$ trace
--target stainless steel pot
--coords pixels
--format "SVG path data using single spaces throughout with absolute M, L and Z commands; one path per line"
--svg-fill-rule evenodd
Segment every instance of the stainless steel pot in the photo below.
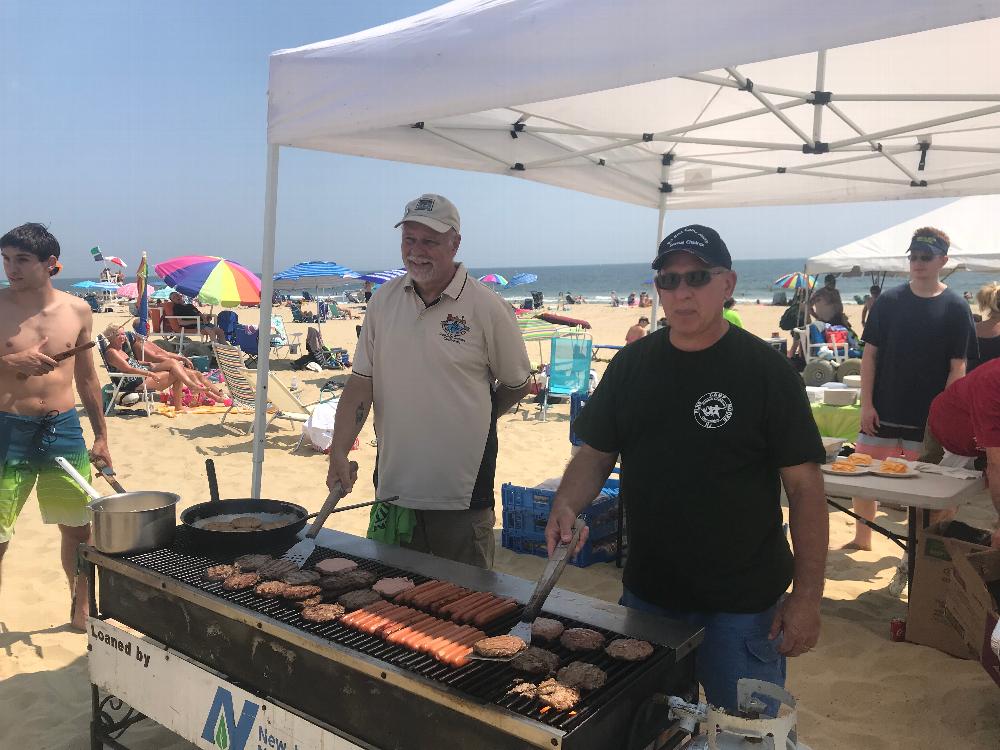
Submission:
M 78 471 L 62 457 L 56 457 L 56 461 L 93 500 L 88 506 L 91 512 L 93 545 L 99 551 L 110 554 L 132 554 L 168 546 L 173 540 L 176 524 L 176 505 L 181 498 L 173 493 L 154 491 L 123 492 L 102 497 Z

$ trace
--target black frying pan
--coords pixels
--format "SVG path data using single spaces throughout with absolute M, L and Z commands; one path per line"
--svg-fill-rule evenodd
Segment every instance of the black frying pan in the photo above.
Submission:
M 234 552 L 245 551 L 262 552 L 291 545 L 310 517 L 308 510 L 302 506 L 290 502 L 265 499 L 232 499 L 220 500 L 213 461 L 207 458 L 206 465 L 211 495 L 211 501 L 190 506 L 180 514 L 181 523 L 187 528 L 190 540 L 199 548 L 207 552 Z M 271 529 L 260 529 L 244 532 L 217 531 L 201 528 L 199 522 L 234 514 L 275 514 L 289 518 L 287 525 Z

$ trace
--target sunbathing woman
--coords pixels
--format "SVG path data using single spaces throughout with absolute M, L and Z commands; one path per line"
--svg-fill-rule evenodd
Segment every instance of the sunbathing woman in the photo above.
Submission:
M 134 379 L 123 379 L 123 384 L 127 386 L 143 380 L 147 389 L 159 392 L 171 388 L 173 404 L 177 412 L 187 411 L 182 402 L 184 382 L 172 371 L 160 372 L 151 372 L 151 365 L 139 362 L 125 353 L 123 349 L 126 339 L 124 331 L 120 326 L 111 325 L 103 332 L 109 343 L 106 353 L 107 364 L 117 372 L 134 376 Z
M 193 392 L 207 392 L 214 400 L 221 402 L 226 398 L 220 385 L 211 381 L 202 373 L 196 369 L 190 358 L 165 350 L 136 332 L 126 335 L 126 343 L 122 346 L 126 356 L 131 356 L 141 363 L 150 365 L 150 370 L 154 372 L 172 372 Z

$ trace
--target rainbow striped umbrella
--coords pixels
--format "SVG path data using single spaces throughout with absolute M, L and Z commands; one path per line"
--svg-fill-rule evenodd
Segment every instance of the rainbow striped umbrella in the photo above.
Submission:
M 808 283 L 808 288 L 812 289 L 815 285 L 817 277 L 808 275 L 802 272 L 796 272 L 785 275 L 772 282 L 774 287 L 786 289 L 797 289 L 804 288 Z
M 192 255 L 175 258 L 156 265 L 154 270 L 165 282 L 181 293 L 190 297 L 197 297 L 208 304 L 232 307 L 244 304 L 251 305 L 260 303 L 261 280 L 240 264 L 215 256 Z
M 479 277 L 479 281 L 484 283 L 493 284 L 503 287 L 507 286 L 509 282 L 505 277 L 499 274 L 491 273 Z

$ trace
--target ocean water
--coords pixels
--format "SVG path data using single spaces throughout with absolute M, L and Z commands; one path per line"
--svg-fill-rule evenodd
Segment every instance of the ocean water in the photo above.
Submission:
M 547 300 L 554 300 L 559 292 L 581 295 L 589 302 L 609 302 L 612 289 L 624 300 L 630 292 L 654 294 L 655 288 L 651 282 L 653 273 L 648 263 L 505 268 L 470 269 L 477 277 L 490 273 L 496 273 L 508 278 L 522 272 L 535 273 L 539 278 L 534 284 L 502 289 L 501 294 L 512 302 L 530 296 L 531 291 L 541 291 Z M 790 259 L 734 260 L 733 265 L 738 277 L 735 295 L 737 301 L 748 303 L 760 302 L 770 304 L 777 289 L 772 285 L 775 279 L 804 268 L 805 258 Z M 960 272 L 950 276 L 945 282 L 960 294 L 966 291 L 974 293 L 983 285 L 996 279 L 991 275 Z M 856 278 L 838 277 L 837 285 L 845 301 L 851 301 L 855 295 L 863 297 L 873 282 L 867 274 Z M 886 277 L 884 285 L 888 287 L 904 283 L 904 277 Z M 787 290 L 786 295 L 790 300 L 793 293 Z
M 655 289 L 651 282 L 653 273 L 648 263 L 598 265 L 470 268 L 470 272 L 479 277 L 491 272 L 510 278 L 523 271 L 538 275 L 538 281 L 530 285 L 502 288 L 500 294 L 513 302 L 529 296 L 532 291 L 541 291 L 546 299 L 554 301 L 559 293 L 581 295 L 591 302 L 609 302 L 611 290 L 615 290 L 623 301 L 630 292 L 654 294 Z M 768 305 L 777 291 L 772 285 L 775 279 L 804 268 L 805 258 L 787 259 L 733 260 L 738 277 L 735 296 L 739 302 L 753 303 L 757 300 Z M 960 293 L 969 291 L 974 294 L 982 285 L 996 279 L 990 275 L 959 272 L 950 276 L 945 283 Z M 873 282 L 868 275 L 855 278 L 838 277 L 837 285 L 846 301 L 852 300 L 855 295 L 863 297 Z M 82 279 L 57 277 L 54 281 L 56 287 L 71 292 L 79 292 L 71 286 Z M 886 277 L 886 287 L 904 283 L 903 277 Z M 333 292 L 359 288 L 361 284 L 347 284 Z M 793 294 L 789 291 L 786 296 L 790 299 Z M 155 280 L 151 280 L 154 286 L 159 286 Z

